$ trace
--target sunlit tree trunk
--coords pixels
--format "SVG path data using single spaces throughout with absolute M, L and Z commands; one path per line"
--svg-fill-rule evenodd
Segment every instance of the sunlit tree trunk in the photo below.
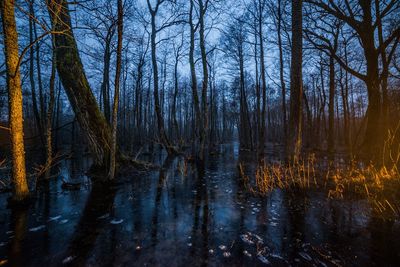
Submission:
M 45 132 L 46 138 L 46 165 L 45 163 L 46 168 L 45 179 L 49 179 L 50 175 L 53 156 L 52 141 L 52 129 L 53 117 L 55 97 L 55 81 L 56 69 L 55 54 L 54 50 L 52 52 L 52 59 L 51 72 L 49 88 L 49 105 L 47 110 L 46 127 L 46 134 Z M 53 43 L 53 49 L 54 49 L 54 41 Z
M 18 48 L 18 37 L 16 28 L 16 24 L 14 12 L 14 0 L 2 0 L 0 4 L 4 37 L 4 48 L 7 71 L 7 81 L 9 100 L 9 123 L 11 140 L 12 158 L 12 167 L 13 197 L 14 201 L 23 201 L 30 195 L 26 178 L 25 159 L 23 124 L 23 109 L 22 92 L 19 68 L 18 63 L 19 59 Z

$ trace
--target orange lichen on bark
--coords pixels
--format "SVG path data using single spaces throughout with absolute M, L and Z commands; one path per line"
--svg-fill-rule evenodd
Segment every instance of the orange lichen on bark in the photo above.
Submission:
M 7 83 L 9 94 L 9 124 L 11 141 L 12 155 L 12 178 L 14 189 L 13 199 L 16 201 L 20 201 L 25 199 L 30 195 L 26 178 L 25 161 L 25 155 L 23 135 L 23 110 L 22 93 L 20 77 L 20 73 L 18 67 L 19 56 L 18 51 L 18 37 L 16 29 L 16 24 L 14 12 L 14 0 L 5 0 L 0 3 L 4 35 L 5 52 L 7 71 Z

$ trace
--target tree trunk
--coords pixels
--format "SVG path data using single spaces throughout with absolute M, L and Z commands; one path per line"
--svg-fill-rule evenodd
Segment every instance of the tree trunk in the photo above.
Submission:
M 335 92 L 335 77 L 334 58 L 330 55 L 329 62 L 329 94 L 328 115 L 328 152 L 329 154 L 333 154 L 334 150 L 334 114 Z
M 119 94 L 119 89 L 122 60 L 123 23 L 123 13 L 122 0 L 118 0 L 118 16 L 117 29 L 118 33 L 117 52 L 117 61 L 115 79 L 115 86 L 113 106 L 112 117 L 112 136 L 110 156 L 110 164 L 108 176 L 108 179 L 113 180 L 115 175 L 116 161 L 117 137 L 118 112 Z
M 202 118 L 200 110 L 200 106 L 198 94 L 197 89 L 197 78 L 196 73 L 194 56 L 195 42 L 195 31 L 196 31 L 193 20 L 193 13 L 194 5 L 193 0 L 190 0 L 189 22 L 190 28 L 190 41 L 189 60 L 191 75 L 191 85 L 192 91 L 193 103 L 195 114 L 195 135 L 199 140 L 201 144 L 201 136 Z
M 162 144 L 169 154 L 173 154 L 176 152 L 169 141 L 165 131 L 165 126 L 164 119 L 161 108 L 160 104 L 159 95 L 159 83 L 158 70 L 156 50 L 156 13 L 153 11 L 151 11 L 151 51 L 152 62 L 153 76 L 153 83 L 154 89 L 153 93 L 154 97 L 154 105 L 155 111 L 157 118 L 157 123 L 160 140 Z
M 177 55 L 176 55 L 174 67 L 174 92 L 173 96 L 172 113 L 172 123 L 173 135 L 176 141 L 177 140 L 179 139 L 179 132 L 177 118 L 177 106 L 178 86 L 178 69 L 179 55 L 179 51 Z
M 54 107 L 55 97 L 55 83 L 56 67 L 54 46 L 54 42 L 51 43 L 53 44 L 52 59 L 51 72 L 49 88 L 49 105 L 47 110 L 46 127 L 46 162 L 45 164 L 46 168 L 45 179 L 49 179 L 50 177 L 52 161 L 53 156 L 52 141 L 52 127 Z
M 109 82 L 110 76 L 110 72 L 111 50 L 111 40 L 114 34 L 114 30 L 112 26 L 111 28 L 109 28 L 105 42 L 104 61 L 103 74 L 103 78 L 101 86 L 101 89 L 103 104 L 104 115 L 108 123 L 109 121 L 110 123 L 110 112 L 111 114 L 110 107 L 110 87 Z
M 208 74 L 207 57 L 206 53 L 205 40 L 204 32 L 205 32 L 204 18 L 207 8 L 207 7 L 203 5 L 203 0 L 199 0 L 199 24 L 200 28 L 199 31 L 200 39 L 199 37 L 201 57 L 203 70 L 203 76 L 202 87 L 201 98 L 202 120 L 203 124 L 201 130 L 200 154 L 199 155 L 202 160 L 204 159 L 205 147 L 209 125 L 208 120 L 208 109 L 207 100 Z
M 300 156 L 302 143 L 302 89 L 303 91 L 302 84 L 302 0 L 292 0 L 292 43 L 291 64 L 290 87 L 291 91 L 290 98 L 290 139 L 288 143 L 291 152 L 291 156 L 294 161 L 298 160 Z
M 283 51 L 282 42 L 281 31 L 282 17 L 281 4 L 281 0 L 278 0 L 278 9 L 277 14 L 278 12 L 277 32 L 279 52 L 280 72 L 281 91 L 282 97 L 282 120 L 284 137 L 283 137 L 285 148 L 286 146 L 287 137 L 286 108 L 286 85 L 284 79 L 284 72 Z
M 239 56 L 240 78 L 240 120 L 239 125 L 240 147 L 243 149 L 252 149 L 251 128 L 247 103 L 247 99 L 245 90 L 244 73 L 244 63 L 242 47 L 239 48 Z M 240 46 L 243 44 L 238 44 Z
M 111 146 L 111 130 L 104 116 L 101 112 L 98 106 L 95 98 L 90 88 L 78 51 L 76 42 L 73 34 L 70 16 L 68 6 L 67 0 L 48 0 L 47 4 L 50 17 L 55 31 L 64 33 L 54 35 L 57 70 L 63 85 L 81 128 L 85 134 L 89 142 L 89 147 L 95 162 L 95 165 L 104 166 L 106 158 L 108 158 Z
M 7 83 L 9 98 L 9 123 L 11 139 L 12 161 L 13 200 L 18 201 L 23 201 L 30 195 L 26 178 L 25 159 L 25 155 L 23 135 L 23 109 L 22 92 L 19 67 L 18 64 L 19 59 L 18 50 L 18 37 L 16 28 L 16 24 L 14 12 L 14 0 L 4 0 L 0 2 L 2 22 L 4 35 L 4 48 L 7 71 Z
M 363 144 L 363 155 L 370 159 L 378 160 L 382 151 L 383 137 L 382 133 L 381 114 L 381 99 L 379 73 L 378 52 L 375 46 L 375 38 L 371 10 L 371 1 L 361 1 L 360 4 L 364 14 L 363 19 L 363 28 L 361 33 L 360 33 L 367 65 L 367 73 L 365 81 L 367 86 L 368 98 L 368 106 L 366 114 L 367 118 L 367 123 L 364 141 Z
M 263 38 L 263 16 L 262 12 L 264 9 L 263 3 L 261 3 L 261 0 L 259 2 L 259 16 L 258 20 L 259 26 L 260 51 L 260 61 L 261 65 L 260 67 L 262 86 L 261 85 L 262 96 L 261 119 L 260 125 L 259 150 L 259 154 L 263 154 L 264 152 L 265 140 L 266 136 L 265 132 L 266 116 L 266 89 L 267 91 L 266 85 L 265 64 Z
M 30 50 L 30 57 L 29 76 L 31 89 L 32 103 L 33 111 L 37 128 L 41 143 L 44 144 L 42 122 L 37 103 L 36 94 L 36 87 L 34 73 L 34 59 L 35 61 L 34 48 L 35 46 L 32 45 L 29 50 Z M 31 0 L 29 4 L 29 11 L 30 15 L 29 20 L 29 39 L 30 43 L 33 43 L 34 39 L 34 32 L 33 27 L 34 21 L 34 0 Z

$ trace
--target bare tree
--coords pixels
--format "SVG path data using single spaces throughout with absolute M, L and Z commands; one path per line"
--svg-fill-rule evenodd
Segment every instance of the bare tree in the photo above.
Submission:
M 57 66 L 57 70 L 61 80 L 77 119 L 89 142 L 89 146 L 92 154 L 95 160 L 95 164 L 100 166 L 105 164 L 109 155 L 111 146 L 111 130 L 104 116 L 101 112 L 98 106 L 95 98 L 91 90 L 79 55 L 77 46 L 72 29 L 71 20 L 69 12 L 68 2 L 64 0 L 47 0 L 48 11 L 54 30 L 64 34 L 57 34 L 53 35 L 54 40 Z
M 112 113 L 112 139 L 110 157 L 110 164 L 108 176 L 108 180 L 113 180 L 115 175 L 116 160 L 117 140 L 118 109 L 119 97 L 119 93 L 120 89 L 119 89 L 122 60 L 122 53 L 123 31 L 123 11 L 122 0 L 117 0 L 118 10 L 117 30 L 118 34 L 117 50 L 117 61 L 115 78 L 115 82 L 114 99 Z
M 303 40 L 302 35 L 302 0 L 292 0 L 292 45 L 291 64 L 290 87 L 291 92 L 290 95 L 290 118 L 289 139 L 288 143 L 290 147 L 291 155 L 295 161 L 299 159 L 301 151 L 302 141 L 302 105 L 303 91 L 302 68 L 302 57 L 303 59 L 302 44 Z
M 23 201 L 27 199 L 29 195 L 29 191 L 26 178 L 25 157 L 23 123 L 23 108 L 20 72 L 18 64 L 19 60 L 18 43 L 18 36 L 16 28 L 16 23 L 14 11 L 14 0 L 6 0 L 0 2 L 1 16 L 4 34 L 4 42 L 7 73 L 7 83 L 9 99 L 9 128 L 11 139 L 12 165 L 13 199 L 16 201 Z

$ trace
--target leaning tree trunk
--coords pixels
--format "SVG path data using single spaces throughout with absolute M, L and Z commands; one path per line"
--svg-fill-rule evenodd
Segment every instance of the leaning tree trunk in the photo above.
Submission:
M 16 28 L 16 24 L 14 12 L 14 0 L 2 0 L 0 3 L 1 13 L 4 35 L 4 48 L 7 71 L 7 82 L 9 98 L 9 121 L 11 137 L 12 161 L 12 180 L 14 193 L 12 198 L 16 201 L 21 201 L 26 199 L 30 195 L 26 178 L 25 161 L 25 155 L 23 135 L 23 109 L 22 92 L 20 74 L 18 67 L 19 56 L 18 53 L 18 37 Z
M 111 138 L 111 130 L 104 116 L 101 112 L 87 80 L 81 60 L 78 51 L 76 41 L 73 34 L 67 0 L 48 0 L 47 3 L 49 14 L 51 18 L 54 30 L 61 33 L 54 35 L 57 70 L 63 85 L 81 128 L 85 134 L 89 142 L 89 147 L 95 161 L 95 165 L 103 166 L 110 152 Z
M 290 139 L 288 143 L 291 154 L 293 160 L 298 160 L 300 155 L 302 143 L 302 67 L 302 0 L 292 0 L 292 47 L 291 64 L 290 87 L 291 91 L 290 96 L 290 126 L 289 137 Z

